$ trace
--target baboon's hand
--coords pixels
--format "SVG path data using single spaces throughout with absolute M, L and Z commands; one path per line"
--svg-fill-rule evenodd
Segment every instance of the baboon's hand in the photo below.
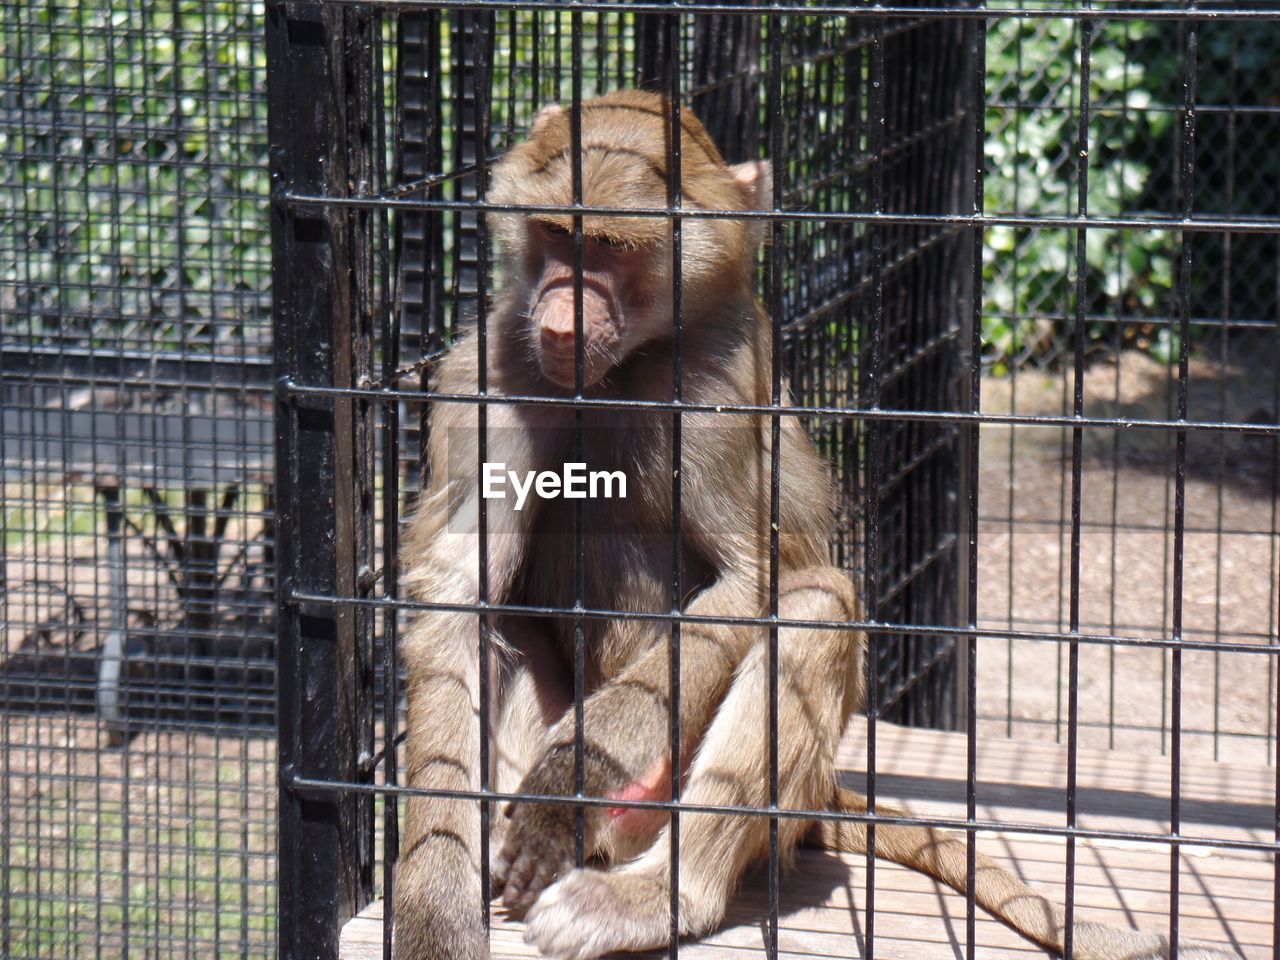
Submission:
M 511 820 L 506 829 L 502 848 L 492 863 L 491 882 L 495 894 L 500 891 L 504 906 L 520 915 L 527 911 L 542 891 L 575 865 L 575 810 L 566 804 L 515 803 L 507 810 Z M 574 792 L 573 752 L 552 748 L 521 784 L 520 792 L 571 796 Z

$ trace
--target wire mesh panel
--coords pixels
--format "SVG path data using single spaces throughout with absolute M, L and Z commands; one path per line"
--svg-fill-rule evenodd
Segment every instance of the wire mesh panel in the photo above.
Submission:
M 507 841 L 524 809 L 543 809 L 558 846 L 525 867 L 535 877 L 593 865 L 592 815 L 649 806 L 666 826 L 641 862 L 666 869 L 662 891 L 613 903 L 631 918 L 660 898 L 658 931 L 622 945 L 690 951 L 722 921 L 738 924 L 706 949 L 780 949 L 786 903 L 819 901 L 855 955 L 929 955 L 906 921 L 931 911 L 878 885 L 874 837 L 916 839 L 879 850 L 971 895 L 937 946 L 957 955 L 1016 949 L 978 922 L 982 903 L 1031 940 L 1069 955 L 1124 956 L 1122 947 L 1089 945 L 1082 890 L 1111 885 L 1121 926 L 1141 926 L 1144 952 L 1171 957 L 1188 938 L 1231 944 L 1205 956 L 1277 955 L 1274 740 L 1276 716 L 1278 387 L 1277 214 L 1260 150 L 1274 111 L 1269 64 L 1280 17 L 1268 9 L 948 7 L 558 6 L 530 2 L 280 5 L 270 7 L 279 435 L 282 842 L 281 952 L 287 956 L 386 955 L 424 913 L 439 922 L 424 952 L 470 954 L 476 936 L 515 956 L 521 932 L 543 951 L 592 955 L 568 921 L 552 932 L 546 907 L 495 889 L 512 911 L 489 906 L 490 863 L 508 881 Z M 603 556 L 585 543 L 608 514 L 565 508 L 562 553 L 503 553 L 499 508 L 450 500 L 439 411 L 461 408 L 480 425 L 461 442 L 461 461 L 486 464 L 512 406 L 572 429 L 577 452 L 610 411 L 670 418 L 670 502 L 685 504 L 690 417 L 754 417 L 768 440 L 769 584 L 762 604 L 698 612 L 721 578 L 683 553 L 695 516 L 672 510 L 668 603 L 637 608 L 590 591 L 632 545 Z M 834 764 L 871 799 L 828 798 L 795 816 L 843 823 L 808 836 L 851 857 L 781 876 L 789 842 L 779 714 L 788 694 L 784 631 L 825 629 L 787 617 L 780 566 L 785 485 L 805 464 L 777 452 L 791 416 L 813 437 L 839 488 L 830 559 L 854 576 L 865 610 L 824 626 L 867 638 L 866 699 Z M 734 802 L 700 806 L 699 780 L 679 709 L 667 707 L 661 789 L 594 789 L 602 752 L 583 730 L 614 678 L 593 639 L 601 622 L 657 625 L 664 667 L 638 685 L 664 706 L 699 688 L 684 659 L 703 631 L 732 626 L 755 638 L 768 675 L 741 727 L 766 723 L 769 762 Z M 589 218 L 656 214 L 671 221 L 671 307 L 653 353 L 671 361 L 651 393 L 618 397 L 588 378 L 585 348 L 551 389 L 537 330 L 510 336 L 522 271 L 503 245 L 523 215 L 572 252 L 573 344 L 587 335 L 589 251 L 627 239 L 587 232 Z M 766 241 L 749 271 L 766 311 L 770 351 L 757 370 L 768 403 L 689 401 L 683 376 L 703 358 L 687 351 L 683 240 L 716 218 L 747 221 Z M 591 98 L 627 86 L 657 93 L 666 148 L 644 156 L 666 186 L 665 205 L 589 202 L 583 134 Z M 525 651 L 552 635 L 568 691 L 557 710 L 559 788 L 541 789 L 552 748 L 512 783 L 501 780 L 506 668 Z M 758 840 L 757 900 L 742 913 L 689 927 L 698 866 L 684 859 L 713 811 Z M 726 213 L 685 196 L 684 113 L 697 112 L 729 164 L 772 159 L 769 202 Z M 500 159 L 541 123 L 561 124 L 569 143 L 530 175 L 564 161 L 568 186 L 550 202 L 511 202 Z M 610 883 L 588 869 L 545 896 L 576 922 Z M 1060 902 L 1011 918 L 1029 872 L 1017 847 L 1037 840 L 1032 879 Z M 952 828 L 959 840 L 912 832 L 876 805 L 880 793 L 907 793 L 911 824 Z M 986 830 L 1004 833 L 1008 885 L 993 889 Z M 423 827 L 420 812 L 451 801 L 472 819 Z M 452 556 L 415 529 L 464 524 Z M 800 955 L 829 949 L 802 920 L 787 932 Z M 347 936 L 348 920 L 381 894 L 373 930 Z M 903 721 L 964 730 L 916 740 L 893 725 Z M 512 355 L 529 361 L 525 392 L 501 375 Z M 1188 853 L 1228 850 L 1229 865 L 1208 871 Z M 405 720 L 401 687 L 412 711 L 433 690 L 429 722 Z M 451 839 L 471 858 L 461 872 L 444 847 Z M 991 736 L 1023 738 L 1005 753 L 987 750 Z M 724 490 L 743 489 L 745 471 L 724 470 Z M 1196 753 L 1241 767 L 1192 766 Z M 1035 740 L 1062 740 L 1062 749 L 1022 750 Z
M 1062 738 L 1072 717 L 1082 743 L 1168 754 L 1180 744 L 1189 756 L 1271 763 L 1275 755 L 1275 659 L 1256 655 L 1276 640 L 1277 466 L 1275 442 L 1280 346 L 1275 176 L 1280 33 L 1274 22 L 1111 19 L 1087 27 L 1078 20 L 1039 18 L 996 21 L 988 35 L 986 200 L 989 212 L 1051 218 L 1087 214 L 1107 222 L 1081 236 L 1067 225 L 1009 224 L 991 227 L 984 255 L 984 354 L 989 376 L 983 411 L 1029 417 L 1082 413 L 1089 417 L 1206 423 L 1185 435 L 1159 430 L 986 428 L 983 433 L 982 623 L 1008 630 L 1076 630 L 1108 637 L 1178 636 L 1207 645 L 1186 653 L 1111 644 L 1081 647 L 1075 668 L 1068 648 L 1015 640 L 991 642 L 980 729 L 1031 738 Z M 1180 233 L 1169 222 L 1186 214 L 1214 225 Z
M 423 398 L 411 390 L 459 333 L 483 325 L 495 286 L 492 242 L 477 211 L 492 156 L 521 137 L 541 107 L 632 85 L 685 91 L 732 163 L 776 155 L 780 209 L 817 211 L 815 219 L 780 217 L 757 279 L 768 286 L 782 352 L 778 369 L 833 469 L 841 492 L 832 558 L 855 573 L 871 564 L 866 597 L 876 619 L 957 627 L 963 606 L 959 589 L 961 442 L 953 423 L 869 425 L 841 414 L 864 406 L 946 410 L 956 408 L 972 249 L 968 228 L 944 221 L 872 227 L 856 218 L 867 209 L 949 215 L 962 211 L 972 115 L 964 91 L 973 49 L 964 22 L 723 16 L 668 18 L 592 11 L 578 17 L 542 9 L 389 11 L 335 6 L 272 9 L 275 141 L 281 147 L 277 212 L 277 355 L 287 380 L 281 407 L 281 554 L 287 591 L 283 610 L 282 762 L 289 775 L 282 826 L 282 949 L 286 953 L 336 949 L 337 922 L 393 882 L 399 770 L 390 761 L 399 724 L 395 662 L 396 609 L 409 605 L 396 593 L 395 528 L 404 503 L 397 491 L 416 489 L 418 450 L 428 432 Z M 878 638 L 876 713 L 943 727 L 961 722 L 955 639 L 924 631 Z M 378 556 L 346 537 L 375 521 Z M 376 433 L 381 497 L 366 483 Z M 382 831 L 387 872 L 373 874 L 375 831 Z M 385 813 L 373 820 L 375 794 Z M 361 619 L 382 608 L 385 620 Z
M 889 93 L 881 134 L 889 185 L 873 186 L 868 151 L 870 92 L 866 73 L 874 31 L 816 18 L 788 26 L 782 95 L 790 116 L 779 147 L 794 166 L 783 203 L 797 209 L 848 211 L 876 202 L 886 210 L 955 210 L 967 175 L 952 148 L 966 136 L 963 86 L 956 82 L 969 54 L 956 25 L 925 29 L 908 23 L 885 37 L 886 86 L 890 91 L 939 90 L 908 110 L 908 93 Z M 874 239 L 885 247 L 872 257 L 873 234 L 849 223 L 788 222 L 782 243 L 804 270 L 788 271 L 780 305 L 786 371 L 796 400 L 817 407 L 842 407 L 857 400 L 868 368 L 866 339 L 854 332 L 858 319 L 871 314 L 873 290 L 895 312 L 886 324 L 892 339 L 874 382 L 885 407 L 954 409 L 959 388 L 957 301 L 968 274 L 956 261 L 968 253 L 955 226 L 889 227 Z M 474 163 L 476 62 L 490 62 L 494 115 L 488 119 L 497 148 L 513 144 L 531 107 L 564 99 L 570 84 L 569 26 L 560 18 L 511 13 L 506 22 L 457 14 L 443 29 L 438 14 L 401 14 L 399 50 L 411 67 L 398 75 L 400 131 L 394 149 L 406 181 L 441 196 L 442 178 L 422 165 L 428 156 L 443 161 L 446 138 L 452 146 L 454 199 L 475 198 L 468 170 Z M 903 424 L 874 441 L 885 457 L 877 501 L 893 505 L 891 514 L 876 518 L 885 545 L 877 549 L 876 596 L 867 598 L 876 619 L 892 622 L 955 624 L 958 616 L 957 569 L 959 442 L 955 427 Z M 435 216 L 400 210 L 399 313 L 405 356 L 416 358 L 441 350 L 451 330 L 475 317 L 475 216 L 465 209 Z M 753 17 L 708 15 L 691 18 L 678 41 L 688 50 L 688 99 L 730 162 L 751 158 L 764 148 L 760 128 L 764 97 L 761 21 Z M 882 716 L 950 728 L 958 723 L 954 641 L 903 635 L 879 648 Z M 585 91 L 602 93 L 628 82 L 659 88 L 669 54 L 655 18 L 615 22 L 602 15 L 584 34 L 595 45 L 581 65 Z M 830 418 L 810 424 L 833 462 L 842 461 L 844 531 L 833 548 L 841 564 L 861 568 L 859 427 L 853 421 Z M 420 58 L 441 49 L 442 28 L 452 40 L 445 81 Z M 831 98 L 841 99 L 839 121 L 824 118 Z M 943 172 L 925 179 L 913 171 L 935 167 Z M 447 251 L 445 231 L 459 239 Z M 435 237 L 434 253 L 423 241 Z
M 591 811 L 651 805 L 669 826 L 657 855 L 682 864 L 702 820 L 680 711 L 669 711 L 670 786 L 651 794 L 593 795 L 584 695 L 601 687 L 594 623 L 655 624 L 672 702 L 695 695 L 699 675 L 687 666 L 701 631 L 737 626 L 759 639 L 770 677 L 747 714 L 770 734 L 752 803 L 722 811 L 744 834 L 766 822 L 757 871 L 708 944 L 679 939 L 689 883 L 668 886 L 656 945 L 676 953 L 1018 956 L 1027 945 L 935 886 L 913 886 L 851 841 L 866 824 L 891 859 L 901 823 L 876 798 L 902 799 L 911 821 L 955 830 L 948 869 L 913 864 L 961 889 L 1005 866 L 1063 904 L 1066 927 L 1034 939 L 1087 955 L 1071 922 L 1113 906 L 1113 923 L 1148 930 L 1148 954 L 1170 954 L 1192 937 L 1231 945 L 1209 956 L 1280 957 L 1276 759 L 1280 599 L 1280 372 L 1279 15 L 1269 4 L 915 5 L 642 4 L 408 0 L 368 3 L 0 3 L 0 484 L 5 548 L 0 573 L 0 956 L 265 956 L 284 956 L 385 955 L 397 920 L 397 856 L 411 856 L 421 837 L 405 810 L 441 785 L 405 762 L 447 740 L 420 727 L 405 744 L 403 652 L 414 626 L 450 606 L 481 613 L 463 655 L 475 693 L 477 772 L 461 793 L 482 818 L 482 887 L 509 799 L 528 810 L 538 786 L 503 787 L 490 729 L 512 624 L 553 621 L 570 637 L 574 772 L 555 809 L 572 809 L 571 860 L 585 862 Z M 484 363 L 459 395 L 433 381 L 455 348 L 481 340 L 492 358 L 511 278 L 498 273 L 494 168 L 551 102 L 567 107 L 580 134 L 582 101 L 632 86 L 690 108 L 730 164 L 770 158 L 770 200 L 742 216 L 765 241 L 753 268 L 771 340 L 761 404 L 697 404 L 690 303 L 672 293 L 670 393 L 619 407 L 671 423 L 671 593 L 652 611 L 594 604 L 581 589 L 622 553 L 588 567 L 580 513 L 570 513 L 572 588 L 531 608 L 484 573 L 465 603 L 419 588 L 402 527 L 429 512 L 431 417 L 453 403 L 495 423 L 509 398 Z M 805 636 L 866 634 L 867 698 L 832 762 L 870 801 L 818 804 L 829 853 L 803 852 L 788 876 L 785 735 L 787 593 L 778 560 L 796 456 L 767 457 L 767 602 L 698 614 L 711 577 L 678 558 L 692 497 L 680 452 L 698 446 L 697 417 L 755 417 L 776 451 L 788 420 L 801 422 L 829 467 L 836 493 L 830 559 L 855 579 L 864 610 Z M 575 389 L 526 402 L 589 423 L 614 402 Z M 481 901 L 495 955 L 527 955 L 517 917 Z M 667 177 L 673 249 L 699 235 L 698 203 Z M 583 296 L 588 209 L 555 205 L 572 226 L 575 296 Z M 267 205 L 267 72 L 271 72 L 273 203 Z M 655 162 L 664 177 L 691 161 L 668 143 Z M 464 456 L 501 448 L 501 434 L 479 429 Z M 281 889 L 274 904 L 278 759 Z
M 102 2 L 67 5 L 0 3 L 0 439 L 3 554 L 0 563 L 0 836 L 0 956 L 265 956 L 274 953 L 275 746 L 269 263 L 266 215 L 264 60 L 258 43 L 261 9 L 251 5 Z

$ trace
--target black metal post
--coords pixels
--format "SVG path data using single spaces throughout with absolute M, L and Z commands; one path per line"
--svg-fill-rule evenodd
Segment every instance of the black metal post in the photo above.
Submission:
M 350 151 L 369 150 L 366 138 L 349 136 L 348 99 L 372 88 L 362 76 L 373 68 L 369 57 L 358 56 L 367 27 L 365 11 L 309 4 L 271 3 L 267 15 L 275 350 L 278 561 L 278 726 L 281 787 L 279 823 L 279 955 L 283 958 L 336 958 L 341 925 L 372 896 L 372 846 L 367 843 L 372 813 L 372 797 L 348 792 L 303 796 L 290 786 L 298 776 L 337 781 L 368 780 L 369 771 L 360 756 L 361 695 L 357 675 L 369 653 L 350 608 L 331 604 L 309 605 L 290 601 L 294 591 L 350 597 L 356 593 L 358 530 L 351 501 L 355 457 L 368 451 L 357 435 L 364 427 L 349 398 L 294 397 L 290 385 L 348 386 L 359 365 L 352 357 L 361 272 L 351 240 L 357 226 L 345 210 L 291 202 L 294 193 L 348 196 L 350 180 L 368 165 L 351 161 Z
M 106 519 L 107 557 L 109 572 L 109 629 L 104 640 L 98 671 L 96 698 L 98 714 L 108 733 L 109 742 L 115 747 L 123 743 L 126 729 L 124 704 L 121 695 L 121 677 L 124 672 L 127 649 L 127 596 L 125 580 L 124 541 L 124 514 L 118 481 L 97 485 L 104 502 Z

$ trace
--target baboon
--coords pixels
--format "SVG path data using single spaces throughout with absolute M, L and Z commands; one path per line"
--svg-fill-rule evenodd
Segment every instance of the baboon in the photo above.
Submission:
M 487 500 L 481 583 L 479 404 L 440 401 L 431 411 L 430 481 L 403 544 L 404 584 L 413 597 L 457 608 L 420 614 L 402 644 L 408 675 L 408 784 L 418 788 L 476 791 L 481 787 L 480 622 L 469 606 L 482 600 L 533 611 L 488 615 L 490 782 L 498 791 L 575 796 L 574 654 L 583 659 L 582 773 L 585 795 L 619 801 L 584 809 L 586 867 L 575 867 L 575 811 L 567 804 L 515 803 L 492 816 L 492 894 L 527 920 L 528 937 L 546 956 L 584 960 L 612 951 L 655 948 L 668 941 L 671 862 L 667 815 L 624 804 L 672 796 L 670 622 L 647 615 L 670 613 L 678 582 L 680 624 L 679 755 L 683 802 L 760 806 L 769 803 L 769 632 L 761 626 L 707 622 L 770 614 L 772 422 L 760 413 L 684 412 L 678 459 L 670 409 L 620 406 L 579 409 L 548 403 L 486 402 L 486 460 L 522 476 L 581 460 L 629 478 L 627 499 L 530 498 L 516 511 L 509 500 Z M 680 399 L 703 406 L 771 404 L 771 323 L 753 290 L 761 221 L 686 217 L 680 234 L 679 337 L 674 337 L 673 219 L 668 213 L 671 126 L 668 102 L 656 94 L 625 90 L 581 104 L 580 191 L 587 207 L 654 211 L 654 215 L 583 214 L 580 239 L 568 213 L 501 213 L 489 217 L 497 241 L 500 291 L 488 316 L 484 355 L 474 334 L 460 339 L 434 372 L 433 389 L 444 394 L 477 394 L 482 383 L 488 396 L 672 401 L 678 348 Z M 776 615 L 787 624 L 776 631 L 778 803 L 784 808 L 865 812 L 865 799 L 837 785 L 834 756 L 846 722 L 864 698 L 863 636 L 846 626 L 860 617 L 855 588 L 828 560 L 833 518 L 829 472 L 794 416 L 780 416 Z M 396 886 L 395 954 L 402 960 L 479 960 L 488 956 L 481 886 L 481 805 L 473 800 L 418 796 L 409 799 Z M 694 937 L 716 929 L 743 870 L 768 852 L 769 824 L 763 817 L 683 812 L 681 816 L 678 931 Z M 574 194 L 570 112 L 554 105 L 539 112 L 530 135 L 495 166 L 489 198 L 498 205 L 568 206 Z M 726 164 L 698 119 L 679 112 L 680 199 L 685 210 L 772 210 L 769 163 Z M 1062 950 L 1062 910 L 980 855 L 975 899 L 1034 942 Z M 876 830 L 876 853 L 965 889 L 966 843 L 934 829 L 884 823 Z M 1165 958 L 1166 938 L 1081 922 L 1074 932 L 1076 958 Z M 864 825 L 781 819 L 777 837 L 783 858 L 804 841 L 843 851 L 866 851 Z M 624 617 L 544 616 L 536 611 L 572 608 L 624 613 Z M 1185 945 L 1182 957 L 1223 958 L 1232 954 Z M 674 542 L 673 469 L 679 473 L 678 545 Z M 575 293 L 577 243 L 581 243 L 580 295 Z

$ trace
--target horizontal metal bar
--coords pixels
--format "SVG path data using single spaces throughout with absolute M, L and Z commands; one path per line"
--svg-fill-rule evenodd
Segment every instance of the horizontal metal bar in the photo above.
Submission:
M 265 387 L 271 382 L 272 362 L 270 355 L 239 356 L 183 354 L 174 351 L 152 352 L 76 346 L 69 347 L 27 346 L 6 343 L 0 347 L 0 367 L 6 379 L 19 377 L 25 374 L 48 374 L 61 383 L 70 382 L 98 383 L 104 386 L 154 385 L 157 378 L 167 378 L 186 387 L 198 387 L 210 384 Z
M 1263 437 L 1280 436 L 1280 423 L 1268 424 L 1235 423 L 1226 421 L 1150 420 L 1126 418 L 1094 418 L 1065 415 L 1024 415 L 969 413 L 950 411 L 863 409 L 823 406 L 776 406 L 756 404 L 719 404 L 682 401 L 654 401 L 496 394 L 479 395 L 397 390 L 382 388 L 344 388 L 300 385 L 284 378 L 277 384 L 281 396 L 356 397 L 384 402 L 401 401 L 412 403 L 437 402 L 555 406 L 573 409 L 603 409 L 698 412 L 725 414 L 757 414 L 806 417 L 819 416 L 857 420 L 1061 427 L 1065 428 L 1148 429 L 1176 432 L 1227 432 Z
M 100 387 L 105 389 L 116 388 L 135 388 L 173 390 L 196 388 L 203 393 L 210 395 L 221 395 L 270 397 L 272 390 L 270 375 L 271 371 L 269 366 L 264 372 L 267 376 L 261 381 L 242 382 L 211 380 L 193 382 L 179 377 L 164 377 L 148 376 L 144 379 L 136 379 L 117 382 L 97 374 L 60 373 L 54 370 L 30 370 L 14 373 L 6 369 L 0 371 L 0 387 L 43 386 L 53 387 L 74 386 Z
M 403 11 L 428 10 L 590 12 L 615 14 L 720 15 L 767 17 L 794 16 L 812 17 L 833 16 L 863 19 L 903 18 L 919 20 L 979 19 L 1158 20 L 1191 21 L 1239 20 L 1280 21 L 1280 11 L 1258 7 L 1224 7 L 1220 9 L 1173 7 L 1150 8 L 1064 7 L 905 6 L 858 4 L 822 4 L 772 3 L 765 5 L 743 5 L 675 0 L 671 2 L 622 3 L 617 0 L 371 0 L 312 0 L 298 3 L 298 7 L 347 5 Z
M 1249 329 L 1270 332 L 1276 328 L 1277 321 L 1273 319 L 1257 318 L 1231 318 L 1200 316 L 1193 316 L 1188 321 L 1193 326 L 1239 330 Z M 1163 314 L 1142 314 L 1122 313 L 1118 314 L 1096 313 L 1085 313 L 1084 320 L 1091 324 L 1148 324 L 1165 326 L 1178 322 L 1179 318 Z M 1068 322 L 1068 318 L 1064 315 L 1038 311 L 1016 312 L 997 310 L 984 310 L 984 316 L 1013 322 L 1030 321 Z M 1098 345 L 1107 348 L 1106 342 Z M 1034 346 L 1028 346 L 1028 350 L 1034 350 Z
M 1146 217 L 1058 215 L 932 214 L 869 212 L 826 212 L 777 209 L 770 211 L 660 207 L 610 207 L 580 204 L 559 205 L 503 204 L 473 200 L 434 200 L 378 195 L 343 197 L 282 190 L 272 195 L 272 203 L 284 206 L 322 206 L 358 209 L 405 209 L 419 211 L 451 211 L 686 219 L 717 219 L 834 223 L 840 222 L 911 226 L 932 225 L 980 227 L 1003 226 L 1042 229 L 1122 229 L 1280 235 L 1280 218 L 1258 217 L 1253 218 L 1160 216 Z
M 1274 736 L 1263 729 L 1256 732 L 1222 729 L 1216 731 L 1210 726 L 1199 726 L 1192 723 L 1185 723 L 1179 728 L 1184 737 L 1215 738 L 1221 740 L 1246 741 L 1252 743 L 1267 743 Z M 1096 731 L 1117 731 L 1151 735 L 1155 734 L 1168 733 L 1167 729 L 1135 721 L 1128 722 L 1106 719 L 1093 720 L 1079 719 L 1077 723 L 1078 728 Z M 1039 727 L 1047 732 L 1051 728 L 1056 729 L 1063 722 L 1054 717 L 1039 717 L 1023 716 L 1012 719 L 1015 725 L 1022 726 Z M 1004 712 L 990 713 L 979 711 L 976 718 L 981 722 L 997 724 L 1003 729 L 1009 718 Z M 1006 738 L 1002 740 L 1018 742 L 1015 738 Z
M 1261 644 L 1280 651 L 1275 634 L 1266 632 L 1231 629 L 1218 629 L 1189 627 L 1184 625 L 1183 637 L 1213 637 L 1225 634 L 1235 638 L 1234 642 Z M 984 624 L 992 626 L 1019 624 L 1021 628 L 1040 635 L 1042 626 L 1056 632 L 1058 622 L 1056 618 L 1019 615 L 1010 616 L 993 614 L 979 618 L 978 632 L 984 637 L 991 636 L 984 628 Z M 1154 629 L 1152 624 L 1126 623 L 1103 623 L 1095 619 L 1081 622 L 1081 631 L 1091 634 L 1106 630 L 1144 632 L 1149 632 Z M 1223 649 L 1216 641 L 1207 641 L 1215 651 Z M 1106 636 L 1122 637 L 1131 634 L 1106 632 Z
M 1015 528 L 1038 527 L 1059 530 L 1070 526 L 1070 519 L 1017 516 L 1011 518 L 1007 515 L 983 513 L 978 520 L 984 525 Z M 1082 530 L 1090 530 L 1160 535 L 1167 533 L 1168 528 L 1160 522 L 1118 521 L 1114 523 L 1107 521 L 1082 520 L 1080 526 Z M 1277 535 L 1277 531 L 1262 527 L 1248 528 L 1226 524 L 1220 527 L 1188 522 L 1185 528 L 1185 533 L 1206 534 L 1219 534 L 1232 537 L 1257 537 L 1269 539 Z M 1067 466 L 1069 461 L 1063 460 L 1063 467 Z
M 16 780 L 39 780 L 66 785 L 121 784 L 128 781 L 121 773 L 113 776 L 102 772 L 74 773 L 42 768 L 37 772 L 30 770 L 18 770 L 15 765 L 9 769 L 7 776 Z M 25 753 L 42 754 L 50 749 L 48 743 L 25 743 L 15 740 L 6 743 L 6 749 L 12 754 Z M 215 789 L 226 786 L 226 780 L 208 779 L 193 774 L 191 778 L 183 781 L 183 786 L 192 789 Z M 179 759 L 189 758 L 189 753 L 172 750 L 154 752 L 152 756 Z M 264 860 L 274 857 L 274 852 L 249 849 L 248 857 Z M 145 720 L 137 726 L 150 732 L 156 728 Z M 199 724 L 198 731 L 202 734 L 207 733 L 212 724 Z M 128 841 L 114 841 L 114 847 L 128 846 Z M 256 766 L 264 766 L 266 762 L 256 759 L 249 762 Z M 274 881 L 263 880 L 263 884 L 274 884 Z M 266 822 L 265 815 L 256 822 Z M 111 842 L 103 840 L 104 849 Z M 232 734 L 243 732 L 231 729 Z M 233 729 L 233 724 L 222 725 Z
M 704 813 L 723 815 L 922 826 L 968 832 L 989 831 L 1001 834 L 1019 834 L 1101 840 L 1155 843 L 1175 847 L 1204 847 L 1280 853 L 1280 840 L 1250 840 L 1181 834 L 1107 830 L 1037 824 L 1004 820 L 966 820 L 935 817 L 905 816 L 808 809 L 796 809 L 765 805 L 760 806 L 696 804 L 683 801 L 622 800 L 606 797 L 574 797 L 533 793 L 414 788 L 405 786 L 319 780 L 302 776 L 288 769 L 280 771 L 285 787 L 301 794 L 361 793 L 377 795 L 418 796 L 492 802 L 535 802 L 559 806 L 620 807 L 667 812 Z
M 307 604 L 387 609 L 568 619 L 646 621 L 650 622 L 817 629 L 836 630 L 854 630 L 866 633 L 935 637 L 1010 639 L 1136 647 L 1152 649 L 1172 649 L 1246 653 L 1280 658 L 1280 645 L 1268 645 L 1212 642 L 1156 637 L 1131 637 L 1115 635 L 985 628 L 854 621 L 837 622 L 767 617 L 728 617 L 698 615 L 681 612 L 649 612 L 579 607 L 559 607 L 490 603 L 448 603 L 392 598 L 339 596 L 295 590 L 291 583 L 282 583 L 280 596 L 282 604 Z
M 1180 103 L 1149 103 L 1137 106 L 1105 98 L 1091 101 L 1090 112 L 1093 117 L 1153 113 L 1180 113 L 1186 108 Z M 1200 102 L 1195 105 L 1196 114 L 1209 114 L 1271 116 L 1280 115 L 1280 105 L 1255 105 Z M 1079 106 L 1036 101 L 995 99 L 987 101 L 987 109 L 1014 110 L 1053 114 L 1075 114 Z

